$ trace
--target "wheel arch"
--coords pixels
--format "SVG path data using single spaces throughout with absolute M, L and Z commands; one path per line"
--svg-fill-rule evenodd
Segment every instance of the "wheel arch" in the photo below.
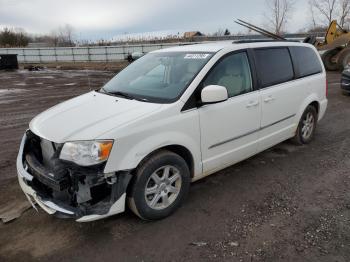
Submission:
M 320 103 L 318 101 L 314 101 L 312 102 L 307 106 L 313 106 L 316 110 L 317 114 L 319 114 L 320 107 Z
M 305 99 L 296 116 L 296 126 L 295 130 L 296 130 L 300 120 L 303 114 L 307 107 L 311 105 L 312 106 L 316 109 L 317 114 L 319 115 L 320 109 L 320 102 L 316 95 L 313 94 Z
M 154 150 L 145 156 L 139 163 L 137 167 L 138 167 L 148 160 L 151 157 L 159 152 L 163 150 L 166 150 L 174 153 L 178 155 L 184 159 L 189 168 L 190 172 L 191 179 L 194 177 L 195 173 L 194 158 L 190 150 L 184 146 L 183 145 L 175 144 L 170 144 L 172 145 L 167 145 Z

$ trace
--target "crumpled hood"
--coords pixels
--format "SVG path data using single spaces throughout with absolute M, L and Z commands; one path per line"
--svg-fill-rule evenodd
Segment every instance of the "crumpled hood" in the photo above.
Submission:
M 30 123 L 30 130 L 39 136 L 56 143 L 62 143 L 67 141 L 96 139 L 103 134 L 111 130 L 127 124 L 139 118 L 149 114 L 161 108 L 160 104 L 147 103 L 135 100 L 130 100 L 118 97 L 111 96 L 93 91 L 57 105 L 45 111 L 34 118 Z

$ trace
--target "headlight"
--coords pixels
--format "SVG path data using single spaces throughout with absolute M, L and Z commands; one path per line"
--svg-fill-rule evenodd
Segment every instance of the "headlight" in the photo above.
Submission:
M 60 154 L 60 159 L 70 161 L 82 166 L 89 166 L 98 164 L 103 162 L 107 160 L 113 145 L 113 141 L 109 140 L 99 140 L 97 141 L 86 141 L 66 142 L 63 147 Z

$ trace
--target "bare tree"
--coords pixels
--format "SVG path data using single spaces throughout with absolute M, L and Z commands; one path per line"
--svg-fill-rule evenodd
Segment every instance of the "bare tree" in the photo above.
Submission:
M 212 34 L 212 36 L 218 37 L 219 36 L 223 36 L 225 32 L 225 30 L 221 28 L 220 27 L 217 31 Z
M 275 33 L 275 34 L 280 35 L 282 34 L 285 26 L 287 22 L 293 6 L 294 4 L 294 0 L 266 0 L 266 3 L 268 7 L 269 11 L 270 12 L 266 15 L 265 15 L 273 29 Z
M 329 24 L 334 20 L 337 10 L 337 0 L 310 0 L 311 5 L 323 16 L 328 24 Z
M 312 26 L 314 30 L 317 26 L 317 25 L 315 17 L 315 12 L 314 7 L 312 1 L 309 0 L 308 5 L 309 5 L 309 9 L 311 14 L 312 22 Z
M 62 26 L 57 29 L 53 31 L 52 35 L 53 39 L 57 42 L 56 45 L 61 46 L 74 46 L 74 39 L 73 41 L 74 35 L 74 29 L 71 25 L 67 24 L 63 26 Z
M 341 27 L 344 27 L 346 24 L 349 17 L 350 11 L 350 0 L 340 0 L 340 18 L 339 23 Z
M 338 24 L 343 28 L 349 23 L 350 13 L 350 0 L 309 0 L 310 9 L 313 10 L 311 14 L 312 14 L 313 24 L 320 23 L 315 27 L 324 26 L 328 27 L 328 26 L 333 20 L 337 20 Z M 314 19 L 320 17 L 323 19 Z M 316 16 L 313 15 L 316 14 Z
M 57 31 L 58 30 L 52 30 L 48 38 L 49 39 L 46 39 L 49 43 L 55 47 L 59 46 L 59 35 Z

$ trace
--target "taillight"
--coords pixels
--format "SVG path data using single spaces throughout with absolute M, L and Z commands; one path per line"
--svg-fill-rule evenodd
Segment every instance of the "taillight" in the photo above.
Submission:
M 326 78 L 326 97 L 328 97 L 328 82 Z

